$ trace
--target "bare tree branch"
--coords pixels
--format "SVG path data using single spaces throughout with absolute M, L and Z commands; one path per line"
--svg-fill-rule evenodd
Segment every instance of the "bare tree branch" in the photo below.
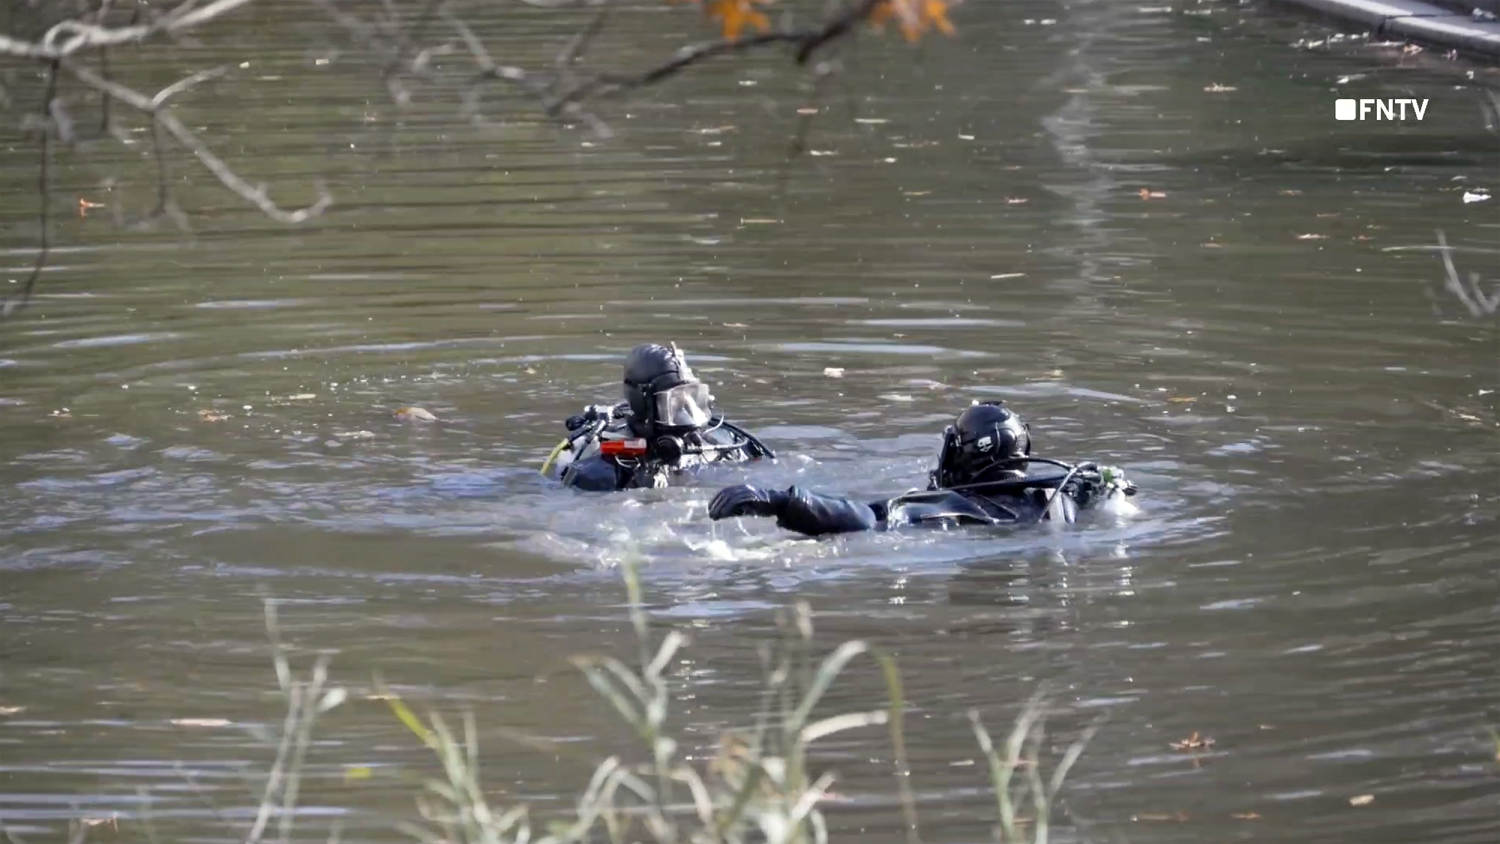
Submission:
M 699 63 L 775 45 L 787 45 L 796 64 L 806 65 L 827 45 L 850 35 L 889 0 L 831 0 L 825 18 L 805 27 L 784 26 L 769 31 L 687 45 L 662 62 L 638 72 L 581 74 L 575 69 L 612 14 L 610 0 L 520 0 L 530 5 L 549 8 L 593 8 L 589 21 L 562 44 L 549 66 L 534 69 L 498 62 L 472 28 L 450 8 L 449 0 L 412 0 L 409 5 L 387 0 L 354 8 L 376 8 L 367 19 L 345 11 L 336 0 L 308 0 L 379 58 L 382 78 L 398 105 L 411 100 L 401 77 L 434 78 L 444 70 L 431 57 L 467 50 L 478 68 L 464 92 L 465 111 L 477 119 L 482 88 L 491 80 L 514 84 L 536 100 L 547 117 L 582 124 L 599 137 L 612 136 L 610 126 L 584 106 L 589 99 L 632 91 L 665 80 Z M 59 70 L 100 95 L 100 132 L 125 137 L 114 117 L 117 103 L 149 118 L 157 180 L 157 204 L 147 219 L 167 214 L 185 228 L 185 216 L 173 199 L 166 135 L 185 148 L 227 189 L 275 221 L 298 224 L 326 211 L 332 200 L 320 182 L 318 199 L 303 208 L 286 208 L 271 199 L 265 186 L 248 182 L 172 111 L 174 100 L 200 84 L 226 75 L 228 66 L 194 72 L 150 95 L 117 80 L 109 49 L 187 32 L 248 6 L 256 0 L 157 0 L 168 8 L 158 13 L 139 0 L 125 25 L 109 25 L 125 16 L 112 0 L 77 5 L 76 16 L 54 24 L 35 42 L 0 34 L 0 57 L 35 61 L 46 66 L 46 95 L 41 106 L 38 180 L 41 232 L 36 264 L 19 292 L 3 301 L 4 314 L 27 302 L 47 261 L 50 248 L 50 184 L 55 141 L 72 142 L 74 123 L 57 91 Z M 810 103 L 804 110 L 788 156 L 787 167 L 805 146 L 808 129 L 832 65 L 817 64 Z M 423 44 L 429 25 L 440 18 L 458 36 Z M 98 52 L 97 63 L 84 61 L 88 51 Z M 9 92 L 0 88 L 0 102 L 9 102 Z M 1474 283 L 1478 302 L 1489 302 Z
M 148 97 L 132 89 L 105 79 L 88 69 L 69 60 L 61 60 L 62 67 L 84 84 L 109 93 L 119 101 L 148 114 L 204 165 L 227 188 L 271 218 L 284 223 L 299 223 L 322 213 L 331 204 L 332 198 L 320 185 L 320 196 L 313 204 L 288 211 L 272 201 L 263 186 L 252 185 L 243 179 L 164 106 L 167 98 L 208 77 L 209 71 L 195 74 L 164 89 L 154 97 Z
M 674 75 L 702 61 L 719 56 L 739 53 L 776 44 L 788 44 L 796 47 L 795 60 L 798 64 L 806 64 L 818 49 L 851 31 L 854 26 L 870 16 L 883 0 L 859 0 L 817 27 L 804 29 L 776 29 L 737 39 L 725 38 L 683 47 L 670 59 L 640 73 L 631 75 L 601 74 L 584 81 L 558 96 L 547 109 L 549 114 L 556 115 L 569 105 L 597 96 L 614 94 L 650 85 Z
M 113 28 L 74 19 L 65 20 L 53 26 L 36 42 L 25 42 L 0 33 L 0 54 L 21 58 L 51 60 L 65 58 L 82 50 L 140 42 L 157 34 L 181 32 L 213 20 L 255 0 L 213 0 L 200 8 L 195 0 L 187 0 L 149 23 Z

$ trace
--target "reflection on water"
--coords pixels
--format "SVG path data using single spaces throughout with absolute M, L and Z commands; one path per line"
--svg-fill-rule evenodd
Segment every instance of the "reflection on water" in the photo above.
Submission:
M 724 63 L 620 106 L 618 139 L 593 147 L 540 123 L 477 128 L 435 107 L 400 119 L 365 72 L 332 68 L 302 93 L 264 80 L 258 125 L 209 97 L 183 104 L 197 122 L 234 128 L 239 159 L 271 180 L 325 173 L 340 204 L 309 228 L 286 232 L 229 205 L 193 173 L 184 198 L 208 206 L 194 234 L 116 231 L 106 219 L 70 220 L 34 308 L 0 327 L 0 524 L 0 819 L 23 833 L 73 817 L 150 814 L 174 836 L 233 838 L 278 722 L 259 600 L 273 594 L 300 665 L 324 650 L 357 699 L 325 723 L 304 786 L 309 830 L 339 817 L 350 834 L 391 840 L 426 754 L 368 693 L 374 671 L 410 701 L 472 707 L 482 724 L 546 735 L 567 749 L 550 755 L 483 735 L 490 788 L 545 811 L 566 805 L 600 755 L 629 744 L 563 657 L 628 640 L 615 565 L 639 560 L 660 622 L 690 629 L 676 718 L 708 746 L 717 727 L 748 723 L 776 608 L 804 599 L 816 610 L 822 641 L 868 637 L 898 654 L 913 707 L 908 734 L 927 841 L 983 840 L 990 806 L 965 712 L 976 707 L 998 728 L 1041 681 L 1055 694 L 1059 742 L 1108 712 L 1069 788 L 1070 834 L 1081 840 L 1493 841 L 1500 833 L 1496 674 L 1497 330 L 1432 297 L 1441 267 L 1426 245 L 1437 227 L 1466 249 L 1494 244 L 1494 208 L 1461 202 L 1464 189 L 1491 187 L 1500 159 L 1477 104 L 1487 69 L 1393 56 L 1357 42 L 1308 52 L 1291 46 L 1312 24 L 1226 3 L 1175 15 L 1135 4 L 1033 2 L 966 6 L 959 41 L 913 54 L 894 40 L 862 45 L 852 107 L 829 103 L 780 192 L 785 147 L 803 98 L 781 65 Z M 923 484 L 945 423 L 971 398 L 1005 397 L 1028 417 L 1042 453 L 1121 464 L 1142 487 L 1140 517 L 1063 531 L 913 531 L 806 541 L 763 521 L 707 522 L 706 502 L 716 486 L 748 480 L 877 498 Z M 569 413 L 619 394 L 618 362 L 637 341 L 679 341 L 733 418 L 764 436 L 782 460 L 708 475 L 695 487 L 591 497 L 551 487 L 535 471 Z M 840 778 L 830 821 L 860 841 L 904 841 L 880 741 L 850 732 L 823 749 Z M 1331 121 L 1328 99 L 1394 93 L 1434 100 L 1427 122 L 1374 129 Z M 65 182 L 85 194 L 136 159 L 104 146 L 64 160 Z M 299 78 L 297 35 L 267 28 L 266 75 Z M 827 701 L 831 713 L 880 697 L 880 677 L 854 671 Z M 12 207 L 3 243 L 15 265 L 28 262 L 30 235 Z M 2 152 L 10 195 L 30 189 L 30 153 Z M 499 18 L 478 22 L 497 49 L 538 50 L 535 33 L 502 36 Z M 1217 740 L 1208 752 L 1185 756 L 1168 745 L 1196 730 Z M 619 17 L 642 47 L 674 37 Z M 404 405 L 428 407 L 438 424 L 397 422 Z M 125 180 L 116 201 L 149 203 L 149 188 Z

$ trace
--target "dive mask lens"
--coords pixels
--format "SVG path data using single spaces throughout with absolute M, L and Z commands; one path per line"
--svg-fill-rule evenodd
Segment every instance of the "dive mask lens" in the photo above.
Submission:
M 700 382 L 690 382 L 657 392 L 654 396 L 656 424 L 671 427 L 700 427 L 710 422 L 712 397 L 707 385 Z

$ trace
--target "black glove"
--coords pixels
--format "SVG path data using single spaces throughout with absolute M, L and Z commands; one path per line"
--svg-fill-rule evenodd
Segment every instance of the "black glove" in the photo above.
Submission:
M 709 517 L 715 520 L 740 516 L 780 516 L 785 509 L 788 501 L 788 494 L 782 491 L 763 489 L 749 485 L 742 484 L 725 488 L 718 492 L 712 500 L 709 507 Z

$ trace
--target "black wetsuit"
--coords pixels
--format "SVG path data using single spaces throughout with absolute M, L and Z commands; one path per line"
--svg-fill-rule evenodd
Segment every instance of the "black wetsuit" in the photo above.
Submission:
M 654 443 L 647 441 L 647 454 L 636 457 L 622 457 L 597 453 L 567 465 L 559 477 L 564 485 L 591 491 L 612 491 L 637 488 L 658 488 L 668 486 L 679 476 L 708 464 L 725 462 L 738 463 L 775 455 L 760 440 L 737 426 L 717 416 L 703 430 L 694 432 L 683 438 L 688 442 L 684 453 L 666 456 L 659 453 Z M 705 446 L 714 447 L 702 453 L 694 450 Z
M 848 498 L 820 494 L 794 486 L 785 491 L 786 501 L 777 514 L 778 526 L 808 535 L 887 529 L 910 525 L 941 527 L 978 524 L 987 525 L 1027 524 L 1051 518 L 1069 523 L 1103 491 L 1099 485 L 1073 477 L 1058 491 L 1057 486 L 1066 476 L 1049 472 L 957 488 L 912 491 L 893 498 L 865 503 Z

